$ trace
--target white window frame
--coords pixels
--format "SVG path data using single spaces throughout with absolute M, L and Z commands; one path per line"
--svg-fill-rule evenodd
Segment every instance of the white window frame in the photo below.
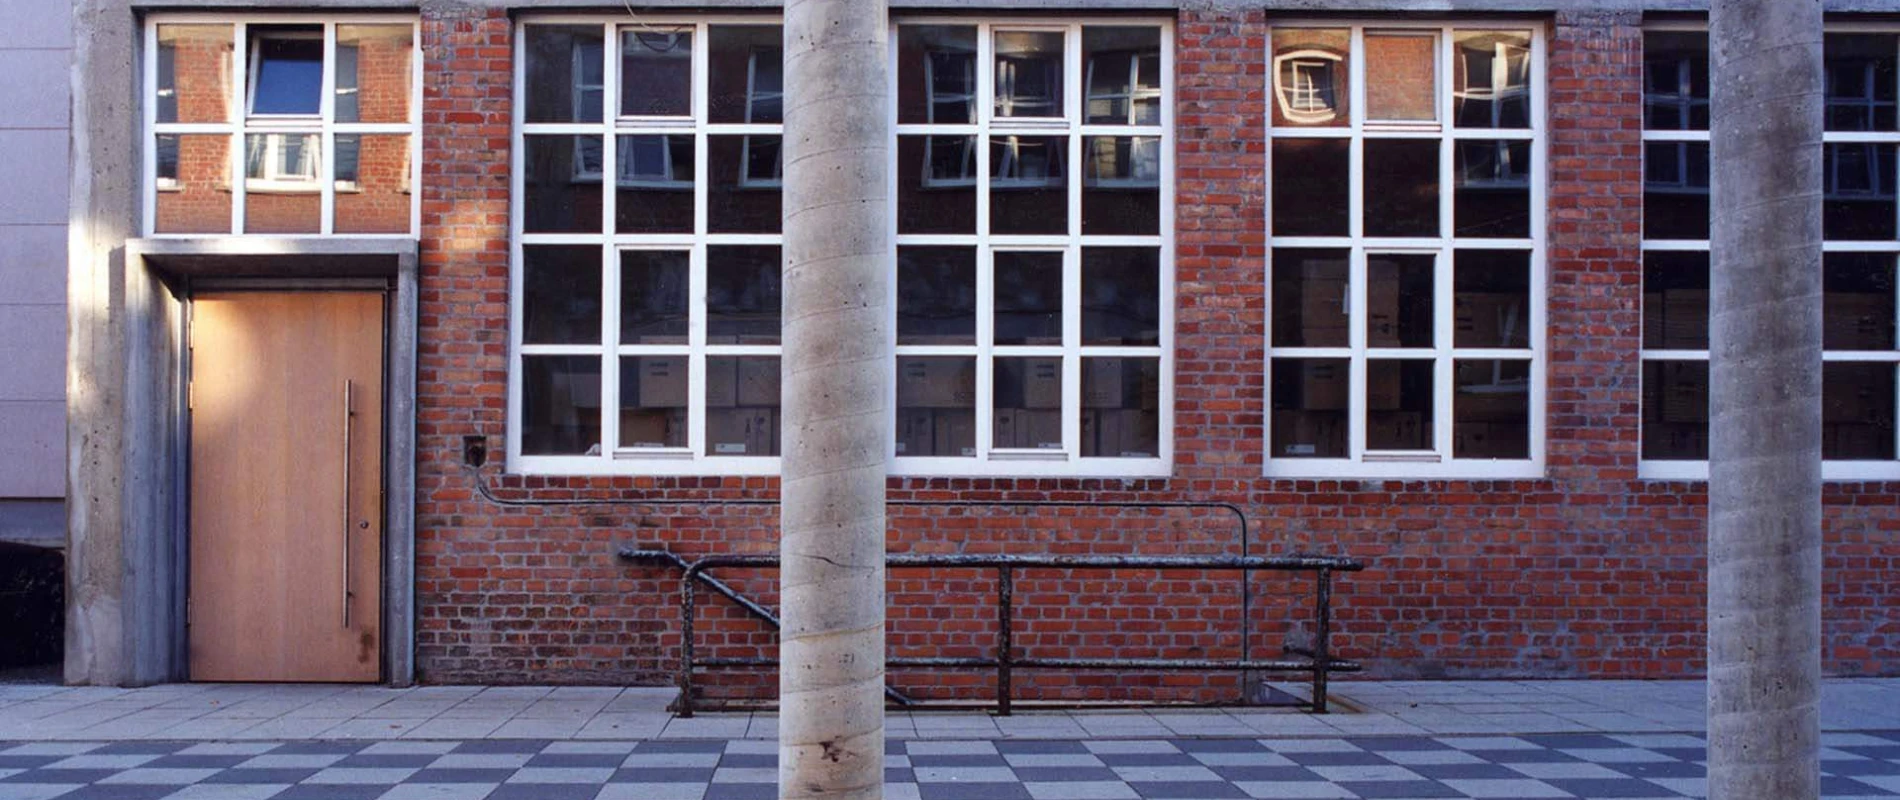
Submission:
M 708 357 L 781 356 L 782 344 L 709 344 L 707 333 L 707 252 L 709 247 L 755 245 L 782 246 L 781 234 L 709 232 L 708 221 L 710 136 L 782 136 L 782 123 L 709 123 L 708 79 L 712 27 L 783 24 L 779 15 L 683 16 L 626 21 L 625 15 L 533 14 L 516 20 L 512 146 L 510 332 L 506 454 L 509 471 L 537 475 L 777 476 L 780 462 L 777 456 L 708 455 L 706 388 Z M 693 232 L 626 234 L 610 231 L 617 217 L 618 192 L 602 192 L 602 231 L 586 233 L 525 233 L 524 228 L 525 137 L 546 135 L 587 136 L 617 144 L 602 148 L 601 172 L 620 175 L 622 187 L 687 189 L 686 181 L 632 181 L 622 168 L 620 136 L 691 136 L 694 149 L 694 223 Z M 587 344 L 527 344 L 523 343 L 524 251 L 526 245 L 598 245 L 602 261 L 601 341 Z M 594 454 L 530 455 L 522 453 L 523 357 L 549 355 L 600 357 L 601 440 Z M 600 122 L 526 123 L 527 29 L 540 25 L 597 25 L 602 29 L 606 62 Z M 620 342 L 621 252 L 639 250 L 686 252 L 688 256 L 688 337 L 683 344 L 629 344 Z M 648 28 L 679 28 L 692 32 L 690 114 L 683 116 L 620 116 L 620 32 Z M 638 356 L 669 356 L 687 359 L 687 435 L 684 447 L 619 447 L 620 358 Z M 755 180 L 745 185 L 770 189 Z M 752 67 L 748 62 L 748 93 Z M 741 159 L 750 154 L 742 145 Z
M 975 456 L 917 456 L 896 454 L 895 430 L 890 445 L 892 475 L 927 477 L 1049 477 L 1166 478 L 1174 461 L 1175 392 L 1174 179 L 1174 26 L 1172 20 L 1122 17 L 1066 17 L 1056 20 L 1034 18 L 1002 20 L 968 16 L 920 15 L 894 18 L 890 39 L 893 64 L 898 56 L 899 28 L 907 25 L 976 27 L 974 116 L 971 123 L 899 123 L 895 92 L 889 110 L 897 136 L 926 136 L 927 154 L 931 136 L 975 136 L 971 175 L 965 181 L 929 180 L 927 159 L 925 187 L 976 186 L 975 234 L 897 234 L 897 246 L 960 246 L 976 250 L 976 341 L 968 345 L 896 345 L 897 357 L 952 356 L 975 360 Z M 1157 453 L 1150 457 L 1081 457 L 1082 358 L 1091 357 L 1157 358 L 1159 364 Z M 1083 248 L 1117 246 L 1158 248 L 1159 340 L 1156 346 L 1082 346 L 1081 339 Z M 1067 178 L 1068 232 L 1048 235 L 992 234 L 987 184 L 991 185 L 990 140 L 1014 136 L 1066 136 L 1063 173 Z M 1157 236 L 1081 235 L 1084 139 L 1093 136 L 1156 138 L 1160 216 Z M 1159 125 L 1086 124 L 1087 94 L 1083 27 L 1118 26 L 1153 28 L 1159 31 L 1162 97 Z M 994 345 L 994 252 L 1056 251 L 1064 256 L 1063 342 L 1059 345 Z M 1062 448 L 994 448 L 994 364 L 997 357 L 1061 357 L 1063 367 Z M 994 42 L 998 31 L 1058 31 L 1064 33 L 1063 92 L 1059 117 L 1003 117 L 996 115 Z M 900 171 L 918 168 L 898 162 L 894 146 L 891 196 L 896 197 Z M 898 288 L 892 280 L 891 305 L 895 314 Z M 1033 179 L 1015 186 L 1041 186 L 1047 182 Z
M 1900 424 L 1896 424 L 1896 460 L 1823 460 L 1822 479 L 1829 481 L 1886 481 L 1900 479 Z M 1641 458 L 1638 463 L 1638 477 L 1647 480 L 1708 480 L 1708 460 Z M 1823 240 L 1824 253 L 1873 253 L 1890 255 L 1896 261 L 1896 275 L 1900 277 L 1900 239 L 1888 241 Z M 1900 370 L 1900 331 L 1896 332 L 1896 349 L 1885 351 L 1826 350 L 1823 354 L 1823 363 L 1893 363 Z M 1892 144 L 1900 153 L 1900 132 L 1825 131 L 1824 144 Z M 1710 143 L 1711 137 L 1709 130 L 1644 129 L 1645 154 L 1651 143 Z M 1679 361 L 1709 363 L 1711 353 L 1706 349 L 1654 349 L 1643 347 L 1640 362 Z M 1710 240 L 1652 240 L 1645 233 L 1642 243 L 1643 252 L 1711 252 Z M 1826 33 L 1900 33 L 1900 25 L 1872 23 L 1828 24 Z M 1706 24 L 1690 22 L 1645 24 L 1645 32 L 1707 32 Z M 1889 188 L 1900 187 L 1900 175 L 1888 174 Z M 1831 160 L 1824 164 L 1831 176 L 1838 171 L 1840 164 Z M 1827 198 L 1866 196 L 1862 193 L 1834 193 Z M 1900 314 L 1900 285 L 1896 286 L 1896 311 Z M 1889 169 L 1900 172 L 1900 156 Z M 1896 381 L 1896 395 L 1900 395 L 1900 379 Z M 1896 409 L 1900 411 L 1900 397 L 1896 397 Z M 1642 424 L 1639 417 L 1639 448 Z
M 408 136 L 409 166 L 405 187 L 410 201 L 409 231 L 401 233 L 346 233 L 351 237 L 382 239 L 414 239 L 420 231 L 420 196 L 413 188 L 421 184 L 422 53 L 419 20 L 412 14 L 320 14 L 250 15 L 207 12 L 171 12 L 148 15 L 144 20 L 141 87 L 143 230 L 147 237 L 188 239 L 224 235 L 253 237 L 302 238 L 334 236 L 335 195 L 354 187 L 337 185 L 334 173 L 336 135 L 402 134 Z M 411 25 L 410 91 L 408 120 L 395 123 L 342 123 L 335 121 L 335 52 L 339 25 Z M 210 123 L 157 122 L 159 29 L 160 25 L 231 25 L 234 55 L 227 67 L 226 121 Z M 157 176 L 157 136 L 225 136 L 229 157 L 225 185 L 232 193 L 230 228 L 218 234 L 157 232 L 157 196 L 181 189 L 175 181 L 160 181 Z M 314 191 L 308 182 L 296 181 L 294 186 L 248 179 L 248 139 L 249 134 L 317 134 L 319 146 L 315 192 L 321 194 L 319 231 L 310 234 L 245 233 L 246 194 L 288 190 L 304 192 Z M 252 26 L 322 25 L 324 63 L 319 115 L 311 116 L 250 115 L 255 58 L 247 49 Z
M 1332 139 L 1352 141 L 1347 236 L 1272 236 L 1272 208 L 1267 209 L 1268 248 L 1330 249 L 1349 251 L 1349 345 L 1340 347 L 1275 347 L 1272 342 L 1271 264 L 1264 269 L 1268 302 L 1266 311 L 1263 404 L 1268 419 L 1260 439 L 1264 475 L 1271 478 L 1342 479 L 1530 479 L 1544 476 L 1547 429 L 1547 266 L 1546 229 L 1548 168 L 1545 93 L 1549 25 L 1535 21 L 1485 19 L 1424 21 L 1300 19 L 1274 23 L 1273 28 L 1350 29 L 1347 86 L 1334 88 L 1348 93 L 1349 126 L 1317 125 L 1332 118 L 1310 120 L 1288 117 L 1295 125 L 1268 127 L 1270 139 Z M 1275 457 L 1272 445 L 1272 363 L 1275 358 L 1344 359 L 1349 367 L 1346 458 Z M 1440 143 L 1439 237 L 1368 237 L 1364 235 L 1363 149 L 1358 143 L 1368 139 L 1423 139 Z M 1454 458 L 1453 451 L 1456 360 L 1529 361 L 1528 459 Z M 1458 126 L 1451 73 L 1445 68 L 1457 54 L 1456 34 L 1485 31 L 1521 33 L 1530 35 L 1529 129 L 1470 128 Z M 1523 251 L 1530 253 L 1527 328 L 1526 348 L 1454 347 L 1454 252 L 1481 249 Z M 1457 143 L 1468 140 L 1509 140 L 1529 143 L 1529 235 L 1524 238 L 1453 237 Z M 1367 115 L 1365 36 L 1410 31 L 1436 34 L 1436 122 L 1429 124 L 1368 120 Z M 1367 256 L 1389 254 L 1435 255 L 1432 348 L 1383 348 L 1367 346 Z M 1368 360 L 1428 358 L 1434 361 L 1433 447 L 1424 451 L 1382 452 L 1367 449 L 1368 408 L 1365 389 Z M 1265 59 L 1275 66 L 1266 87 L 1278 97 L 1278 61 L 1309 51 L 1274 56 L 1270 34 Z M 1268 148 L 1268 182 L 1272 181 L 1272 147 Z

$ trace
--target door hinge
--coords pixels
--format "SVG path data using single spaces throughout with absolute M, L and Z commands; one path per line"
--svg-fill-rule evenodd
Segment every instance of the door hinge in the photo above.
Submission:
M 194 615 L 194 603 L 192 598 L 188 597 L 187 600 L 186 619 L 185 623 L 188 627 L 193 623 Z

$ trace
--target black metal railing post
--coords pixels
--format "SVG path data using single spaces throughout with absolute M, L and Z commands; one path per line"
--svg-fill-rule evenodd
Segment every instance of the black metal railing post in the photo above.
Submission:
M 1013 571 L 1009 565 L 999 565 L 998 570 L 998 643 L 996 651 L 997 667 L 998 716 L 1010 716 L 1012 712 L 1011 705 L 1012 692 L 1013 608 Z
M 695 604 L 695 575 L 698 570 L 698 564 L 686 568 L 681 583 L 681 597 L 682 627 L 681 660 L 677 682 L 680 694 L 679 705 L 679 717 L 690 718 L 694 715 L 693 699 L 694 646 L 696 609 Z
M 1330 650 L 1330 614 L 1332 583 L 1332 573 L 1330 569 L 1322 568 L 1317 571 L 1316 579 L 1315 606 L 1316 632 L 1314 649 L 1313 696 L 1313 713 L 1327 713 L 1328 672 L 1331 667 Z

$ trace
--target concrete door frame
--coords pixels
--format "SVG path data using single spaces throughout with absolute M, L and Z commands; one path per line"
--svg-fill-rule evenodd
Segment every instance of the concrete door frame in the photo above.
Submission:
M 124 249 L 124 290 L 112 305 L 121 339 L 118 363 L 91 371 L 77 362 L 72 367 L 86 389 L 119 397 L 119 425 L 75 419 L 75 428 L 88 434 L 69 437 L 70 457 L 87 468 L 70 488 L 72 516 L 84 520 L 99 510 L 117 511 L 118 525 L 70 525 L 67 683 L 132 686 L 186 679 L 186 505 L 189 459 L 185 390 L 185 312 L 192 288 L 212 281 L 221 286 L 328 288 L 373 286 L 387 292 L 385 433 L 384 682 L 396 686 L 411 685 L 415 674 L 415 464 L 418 244 L 411 238 L 217 238 L 128 239 Z

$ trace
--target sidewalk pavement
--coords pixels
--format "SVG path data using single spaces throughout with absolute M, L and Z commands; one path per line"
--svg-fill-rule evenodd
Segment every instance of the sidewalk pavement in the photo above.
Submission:
M 404 690 L 338 686 L 174 685 L 132 690 L 0 685 L 0 800 L 769 800 L 775 797 L 775 719 L 769 714 L 706 714 L 682 720 L 663 712 L 672 690 L 566 687 L 422 687 Z M 1705 796 L 1700 682 L 1469 681 L 1336 683 L 1336 713 L 1320 716 L 1289 710 L 1236 709 L 1028 712 L 1002 719 L 983 713 L 894 712 L 888 717 L 887 800 L 1131 800 L 1139 798 L 1676 798 Z M 1830 798 L 1900 797 L 1900 680 L 1830 680 L 1824 688 L 1823 793 Z

